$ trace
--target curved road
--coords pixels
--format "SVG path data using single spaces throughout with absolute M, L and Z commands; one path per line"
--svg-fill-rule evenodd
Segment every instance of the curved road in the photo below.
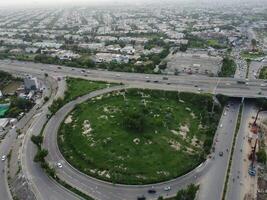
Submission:
M 144 195 L 149 199 L 156 199 L 160 196 L 173 196 L 182 188 L 191 183 L 195 183 L 204 178 L 210 177 L 209 169 L 212 169 L 215 174 L 216 179 L 211 177 L 212 181 L 207 182 L 214 190 L 214 194 L 203 192 L 204 198 L 200 199 L 213 199 L 221 196 L 227 164 L 228 154 L 223 158 L 219 158 L 218 153 L 220 151 L 225 151 L 226 148 L 231 148 L 231 143 L 234 130 L 238 112 L 239 104 L 237 101 L 229 109 L 228 117 L 222 117 L 220 124 L 223 124 L 226 128 L 217 130 L 217 138 L 223 140 L 215 144 L 216 150 L 214 156 L 217 160 L 208 160 L 203 164 L 189 173 L 183 176 L 170 181 L 156 184 L 139 186 L 133 185 L 124 185 L 108 183 L 88 176 L 80 172 L 74 168 L 65 160 L 58 147 L 57 142 L 57 133 L 61 123 L 75 107 L 75 105 L 79 104 L 91 98 L 108 93 L 108 92 L 115 91 L 127 88 L 127 86 L 119 86 L 96 91 L 72 101 L 61 108 L 51 119 L 48 123 L 44 131 L 44 148 L 49 149 L 50 153 L 47 158 L 48 162 L 55 167 L 57 162 L 61 162 L 63 164 L 63 168 L 59 169 L 57 167 L 57 173 L 58 177 L 74 187 L 80 190 L 84 193 L 97 199 L 106 200 L 133 200 L 140 196 Z M 147 190 L 153 186 L 157 190 L 157 194 L 153 195 L 148 195 Z M 164 191 L 164 187 L 171 186 L 172 190 L 168 192 Z M 221 179 L 221 185 L 215 182 Z M 224 134 L 226 130 L 228 133 L 229 137 Z

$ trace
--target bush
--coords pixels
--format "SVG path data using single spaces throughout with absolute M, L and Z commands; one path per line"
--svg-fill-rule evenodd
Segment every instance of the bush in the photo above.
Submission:
M 266 164 L 267 157 L 266 153 L 264 149 L 261 149 L 256 153 L 257 157 L 257 161 L 261 163 Z
M 38 149 L 38 150 L 34 158 L 34 162 L 41 162 L 41 163 L 45 162 L 45 158 L 48 154 L 48 151 L 45 149 Z
M 31 141 L 39 147 L 41 147 L 41 145 L 43 141 L 43 137 L 40 135 L 37 136 L 33 135 L 31 137 Z
M 199 187 L 200 186 L 196 186 L 192 184 L 188 186 L 187 189 L 185 189 L 178 191 L 178 192 L 175 198 L 177 200 L 194 200 L 196 196 L 196 192 L 198 191 Z

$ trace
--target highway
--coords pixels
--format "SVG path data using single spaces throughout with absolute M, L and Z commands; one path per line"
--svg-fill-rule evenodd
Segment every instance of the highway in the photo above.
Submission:
M 48 73 L 55 76 L 67 76 L 78 77 L 91 80 L 98 80 L 116 82 L 120 82 L 134 86 L 144 88 L 154 88 L 194 92 L 199 92 L 215 94 L 222 94 L 234 97 L 250 97 L 254 98 L 267 96 L 267 86 L 263 87 L 262 88 L 263 80 L 249 80 L 241 79 L 247 83 L 241 84 L 236 81 L 240 79 L 228 78 L 208 77 L 192 75 L 178 76 L 168 75 L 168 80 L 162 80 L 165 75 L 145 74 L 116 72 L 97 70 L 85 70 L 83 73 L 82 69 L 68 67 L 30 63 L 14 61 L 0 61 L 0 70 L 19 72 L 27 74 L 32 74 L 32 73 L 41 75 L 45 73 Z
M 235 147 L 233 156 L 233 160 L 230 172 L 230 175 L 228 184 L 228 188 L 226 196 L 226 199 L 230 199 L 243 200 L 245 196 L 245 194 L 249 192 L 251 179 L 255 179 L 254 177 L 250 177 L 248 174 L 248 164 L 249 166 L 248 155 L 246 149 L 248 149 L 248 145 L 247 138 L 249 131 L 248 125 L 252 118 L 251 117 L 256 115 L 256 111 L 254 103 L 248 100 L 243 103 L 245 104 L 244 105 L 242 115 L 242 119 L 240 124 L 240 128 L 237 135 Z
M 233 101 L 229 107 L 229 109 L 224 109 L 224 113 L 222 116 L 219 124 L 223 127 L 219 127 L 217 131 L 215 136 L 214 141 L 216 145 L 215 147 L 215 151 L 212 155 L 212 164 L 209 169 L 206 170 L 203 176 L 200 181 L 200 188 L 198 196 L 198 199 L 207 200 L 222 199 L 223 189 L 229 161 L 230 155 L 230 151 L 232 146 L 236 124 L 240 103 L 239 101 Z M 224 152 L 222 156 L 219 155 L 220 152 Z

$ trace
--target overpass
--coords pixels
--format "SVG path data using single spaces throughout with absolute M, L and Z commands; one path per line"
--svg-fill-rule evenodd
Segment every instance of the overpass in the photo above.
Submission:
M 130 85 L 133 87 L 152 89 L 158 89 L 201 93 L 220 94 L 233 97 L 243 97 L 252 98 L 267 97 L 267 83 L 263 80 L 247 80 L 242 84 L 237 81 L 241 79 L 230 78 L 208 77 L 204 76 L 190 75 L 177 76 L 171 75 L 141 74 L 137 73 L 113 72 L 112 71 L 84 69 L 43 64 L 27 62 L 12 61 L 6 60 L 8 61 L 0 61 L 0 70 L 8 71 L 14 73 L 20 73 L 41 75 L 47 73 L 54 76 L 65 77 L 67 76 L 81 78 L 91 80 L 100 81 L 119 82 Z M 163 77 L 169 77 L 167 79 Z

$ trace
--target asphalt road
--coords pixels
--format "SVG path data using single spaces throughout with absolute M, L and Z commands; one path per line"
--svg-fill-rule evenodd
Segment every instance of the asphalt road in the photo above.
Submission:
M 97 70 L 92 70 L 83 72 L 82 69 L 68 67 L 30 63 L 14 61 L 0 61 L 0 69 L 5 70 L 10 72 L 15 71 L 19 71 L 28 74 L 41 74 L 48 73 L 59 77 L 66 76 L 79 77 L 92 80 L 113 81 L 118 82 L 122 82 L 133 86 L 147 88 L 156 88 L 172 90 L 176 90 L 194 92 L 202 92 L 216 94 L 222 94 L 235 97 L 260 97 L 267 96 L 267 86 L 263 87 L 261 85 L 265 82 L 262 80 L 248 80 L 246 84 L 241 84 L 236 81 L 240 79 L 229 78 L 207 77 L 193 75 L 177 76 L 169 75 L 167 80 L 163 80 L 164 75 L 146 74 L 130 73 L 116 72 Z
M 230 152 L 232 145 L 236 123 L 238 117 L 238 113 L 240 105 L 240 102 L 236 101 L 232 101 L 230 106 L 228 110 L 225 109 L 220 121 L 219 126 L 216 133 L 215 140 L 215 151 L 212 155 L 212 165 L 204 172 L 203 176 L 200 181 L 200 188 L 198 196 L 198 199 L 203 200 L 218 200 L 222 198 L 223 191 L 226 174 L 229 160 L 230 156 Z M 221 152 L 223 152 L 223 156 L 218 155 Z
M 244 191 L 246 182 L 246 178 L 244 178 L 249 176 L 247 171 L 244 171 L 245 165 L 247 165 L 247 163 L 245 163 L 244 159 L 248 162 L 246 153 L 245 148 L 245 146 L 247 142 L 247 136 L 249 131 L 248 126 L 249 121 L 253 115 L 255 116 L 256 114 L 255 105 L 254 103 L 250 101 L 246 101 L 244 104 L 242 115 L 242 119 L 240 124 L 240 128 L 237 135 L 235 147 L 233 156 L 233 160 L 230 172 L 230 175 L 228 184 L 228 188 L 226 196 L 226 199 L 229 200 L 233 199 L 238 200 L 243 200 L 245 195 L 246 191 Z

